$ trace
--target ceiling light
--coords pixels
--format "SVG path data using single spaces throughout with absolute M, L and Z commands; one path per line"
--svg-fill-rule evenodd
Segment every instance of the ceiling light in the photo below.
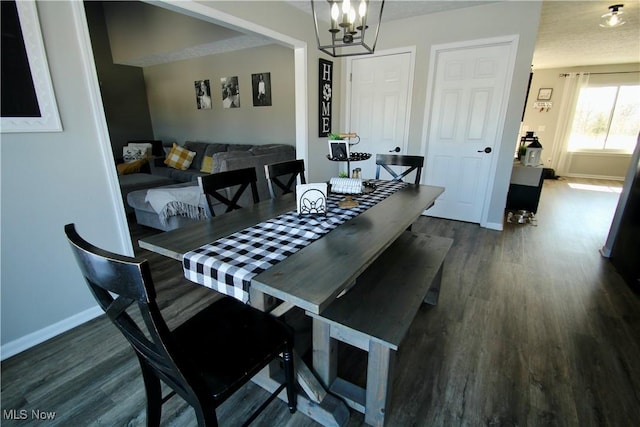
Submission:
M 319 49 L 332 57 L 339 57 L 370 54 L 374 53 L 377 40 L 385 0 L 311 0 L 311 4 L 317 41 Z
M 601 20 L 600 26 L 606 28 L 617 27 L 623 25 L 625 22 L 621 16 L 624 12 L 622 10 L 624 4 L 616 4 L 618 5 L 613 5 L 609 7 L 609 13 L 602 15 Z

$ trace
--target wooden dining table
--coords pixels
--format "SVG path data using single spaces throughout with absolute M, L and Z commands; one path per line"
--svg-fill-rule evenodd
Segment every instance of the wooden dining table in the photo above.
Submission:
M 250 305 L 266 311 L 272 310 L 276 301 L 283 304 L 271 312 L 280 314 L 284 311 L 283 307 L 295 306 L 311 313 L 319 314 L 328 306 L 409 227 L 431 206 L 444 189 L 434 186 L 407 184 L 406 186 L 269 268 L 253 277 L 250 283 Z M 175 259 L 182 262 L 184 255 L 193 250 L 227 236 L 296 209 L 295 195 L 288 194 L 276 199 L 270 199 L 230 213 L 139 240 L 140 247 Z M 296 367 L 299 383 L 304 393 L 298 397 L 298 409 L 322 425 L 341 426 L 348 422 L 349 412 L 344 403 L 326 391 L 306 364 L 297 356 Z M 253 380 L 268 390 L 275 390 L 279 384 L 268 371 Z

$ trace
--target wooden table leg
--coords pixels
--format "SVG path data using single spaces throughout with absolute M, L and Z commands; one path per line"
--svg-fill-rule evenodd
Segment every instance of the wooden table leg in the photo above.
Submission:
M 365 419 L 366 424 L 374 426 L 383 426 L 385 416 L 390 406 L 390 400 L 391 392 L 390 388 L 393 384 L 393 368 L 395 352 L 388 347 L 371 340 L 369 347 L 366 390 Z
M 294 350 L 294 365 L 298 383 L 304 393 L 299 394 L 297 400 L 297 410 L 305 414 L 323 426 L 341 427 L 347 424 L 350 416 L 349 411 L 345 403 L 327 392 L 324 386 L 318 381 L 309 368 Z M 280 369 L 276 365 L 272 364 L 265 368 L 253 378 L 253 382 L 272 393 L 282 384 Z M 273 308 L 269 297 L 257 291 L 251 290 L 251 305 L 264 311 Z M 287 401 L 286 390 L 283 390 L 278 396 L 282 401 Z M 314 321 L 314 339 L 316 334 Z M 332 352 L 337 358 L 337 351 Z M 327 329 L 326 333 L 328 338 L 329 331 Z M 314 361 L 316 356 L 314 351 Z M 335 359 L 333 364 L 335 368 Z
M 337 377 L 337 342 L 330 337 L 330 327 L 329 323 L 313 318 L 312 323 L 313 359 L 313 367 L 320 380 L 324 385 L 328 389 Z

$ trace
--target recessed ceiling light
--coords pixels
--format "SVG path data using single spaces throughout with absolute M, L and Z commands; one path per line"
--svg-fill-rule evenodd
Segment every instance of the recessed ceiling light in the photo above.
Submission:
M 625 24 L 625 22 L 622 18 L 623 13 L 622 9 L 624 5 L 622 4 L 617 4 L 609 7 L 609 12 L 601 16 L 601 21 L 600 26 L 606 28 L 618 27 Z

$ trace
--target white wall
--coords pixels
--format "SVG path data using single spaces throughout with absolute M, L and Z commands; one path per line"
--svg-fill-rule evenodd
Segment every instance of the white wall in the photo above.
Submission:
M 94 95 L 89 88 L 92 83 L 86 68 L 89 52 L 83 51 L 77 40 L 83 30 L 74 20 L 72 2 L 39 2 L 37 6 L 56 99 L 63 127 L 63 132 L 2 134 L 1 151 L 1 293 L 1 341 L 3 358 L 86 320 L 97 314 L 95 302 L 81 276 L 64 236 L 63 225 L 74 221 L 83 236 L 101 246 L 122 253 L 132 251 L 118 191 L 116 174 L 108 142 L 101 142 L 103 120 L 92 99 Z
M 559 159 L 554 157 L 555 145 L 560 144 L 559 113 L 563 100 L 563 90 L 567 79 L 560 74 L 581 72 L 600 73 L 613 73 L 611 74 L 594 74 L 589 78 L 589 83 L 604 83 L 618 84 L 625 82 L 635 84 L 640 84 L 640 73 L 625 73 L 629 71 L 640 71 L 640 63 L 624 64 L 548 69 L 534 69 L 533 79 L 522 125 L 522 135 L 527 131 L 534 131 L 543 146 L 542 158 L 546 167 L 555 168 Z M 623 180 L 629 165 L 631 154 L 615 154 L 571 153 L 568 160 L 568 176 L 586 177 Z M 549 111 L 544 111 L 534 108 L 539 88 L 549 88 L 553 89 L 551 101 L 553 104 Z

